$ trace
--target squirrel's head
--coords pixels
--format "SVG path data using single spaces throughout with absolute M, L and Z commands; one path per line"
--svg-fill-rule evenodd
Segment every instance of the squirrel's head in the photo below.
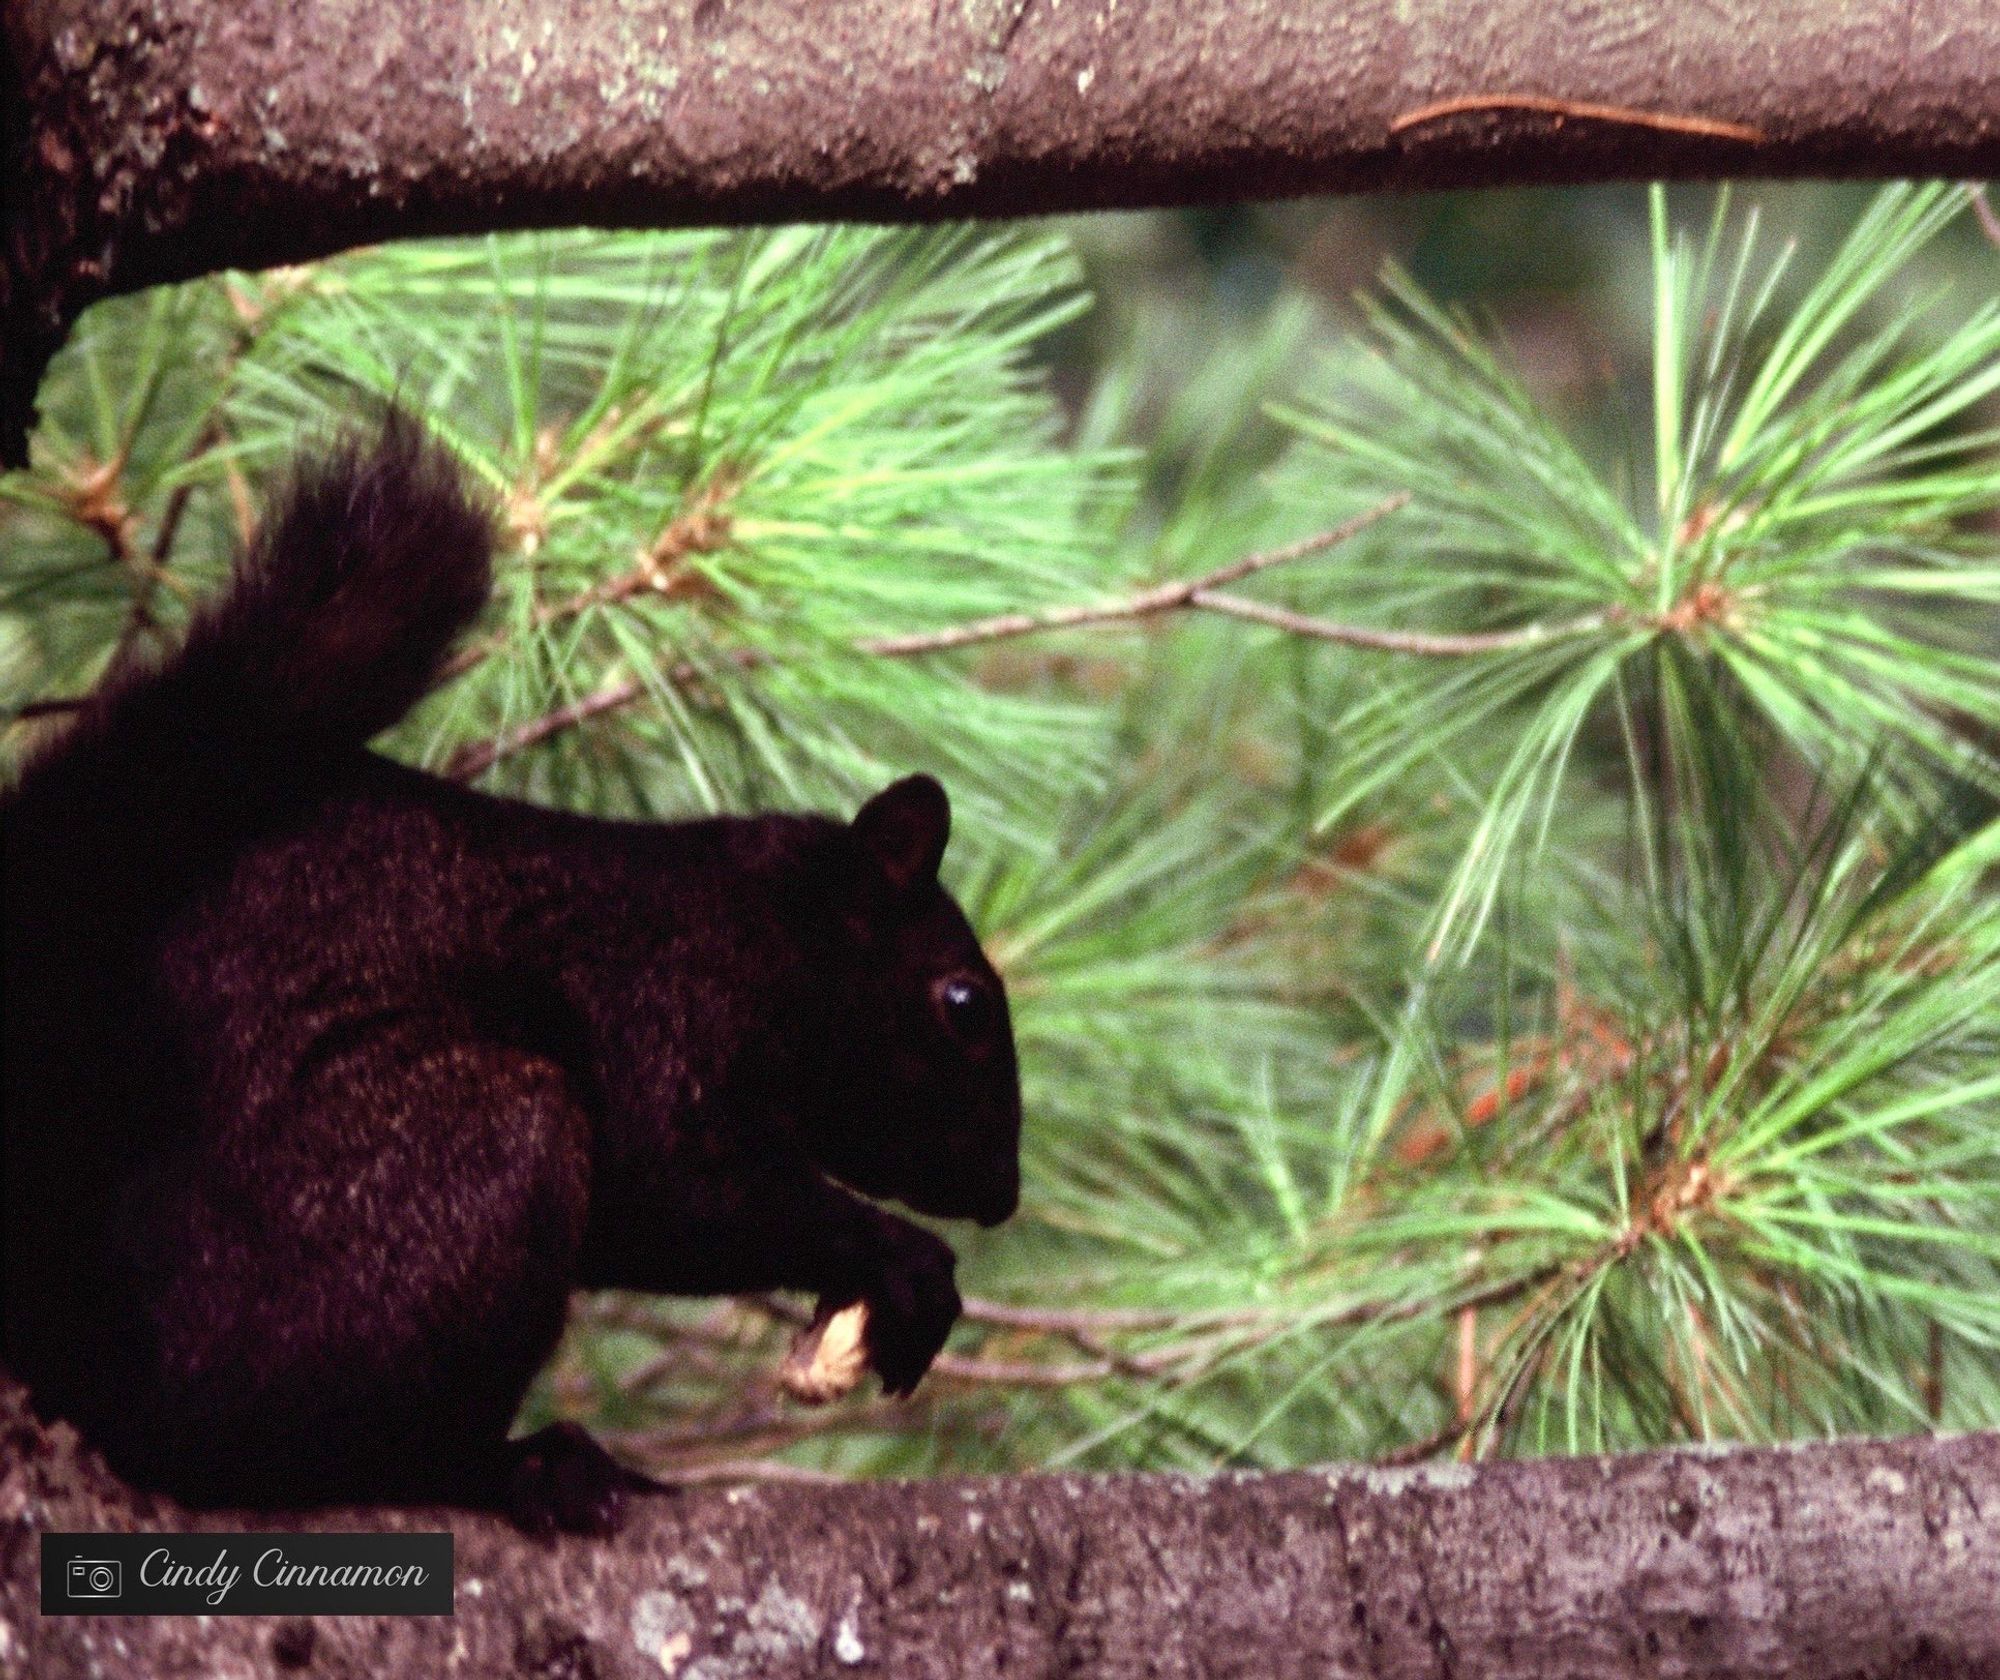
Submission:
M 865 803 L 842 838 L 839 938 L 845 951 L 843 995 L 828 1000 L 829 1054 L 838 1069 L 813 1129 L 815 1153 L 826 1170 L 865 1194 L 897 1198 L 919 1212 L 996 1224 L 1015 1211 L 1019 1187 L 1020 1093 L 1006 991 L 958 905 L 937 879 L 950 828 L 950 803 L 938 782 L 920 774 L 898 781 Z

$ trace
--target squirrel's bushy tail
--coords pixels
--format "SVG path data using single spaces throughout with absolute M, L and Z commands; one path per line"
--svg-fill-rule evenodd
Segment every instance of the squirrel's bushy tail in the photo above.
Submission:
M 0 902 L 3 912 L 7 1046 L 39 1045 L 30 1062 L 91 1012 L 79 999 L 113 980 L 129 944 L 229 855 L 240 827 L 283 805 L 295 788 L 402 716 L 431 685 L 454 638 L 482 606 L 488 591 L 493 524 L 464 486 L 454 461 L 407 418 L 392 414 L 377 434 L 344 442 L 293 474 L 224 594 L 196 618 L 182 646 L 156 667 L 128 669 L 103 683 L 73 722 L 0 798 Z
M 181 646 L 155 667 L 137 666 L 107 679 L 68 729 L 29 765 L 8 804 L 18 816 L 28 804 L 116 794 L 170 805 L 233 785 L 253 761 L 259 777 L 283 776 L 285 766 L 360 745 L 402 717 L 431 686 L 454 639 L 479 611 L 489 592 L 494 526 L 466 488 L 454 460 L 409 418 L 392 410 L 378 431 L 350 438 L 295 469 L 223 594 L 196 616 Z
M 408 417 L 392 411 L 376 435 L 346 441 L 299 470 L 273 505 L 225 595 L 196 618 L 181 648 L 160 667 L 116 682 L 92 706 L 98 731 L 187 737 L 190 745 L 358 746 L 400 719 L 431 686 L 453 641 L 483 606 L 490 589 L 493 522 L 468 494 L 455 461 Z

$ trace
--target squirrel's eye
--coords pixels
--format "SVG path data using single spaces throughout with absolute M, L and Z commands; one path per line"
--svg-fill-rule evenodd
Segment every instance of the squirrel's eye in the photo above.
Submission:
M 997 1015 L 996 1001 L 990 988 L 974 976 L 955 975 L 938 982 L 933 993 L 939 1016 L 948 1031 L 962 1042 L 973 1043 L 985 1039 Z

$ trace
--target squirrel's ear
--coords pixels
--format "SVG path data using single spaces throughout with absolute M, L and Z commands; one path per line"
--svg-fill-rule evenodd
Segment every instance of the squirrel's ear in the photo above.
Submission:
M 865 853 L 875 861 L 892 887 L 899 891 L 934 881 L 950 834 L 950 807 L 942 785 L 928 775 L 917 774 L 895 782 L 869 800 L 853 819 L 853 830 Z

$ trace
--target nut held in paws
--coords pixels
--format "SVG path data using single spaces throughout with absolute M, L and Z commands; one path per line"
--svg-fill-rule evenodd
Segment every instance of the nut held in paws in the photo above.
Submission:
M 832 1313 L 821 1307 L 795 1341 L 778 1370 L 778 1386 L 796 1400 L 804 1400 L 808 1406 L 820 1406 L 853 1392 L 868 1369 L 868 1302 L 861 1300 Z
M 788 1394 L 807 1404 L 824 1404 L 851 1393 L 861 1381 L 867 1366 L 865 1336 L 868 1318 L 867 1304 L 859 1300 L 834 1312 L 822 1308 L 795 1340 L 779 1372 L 779 1383 Z

